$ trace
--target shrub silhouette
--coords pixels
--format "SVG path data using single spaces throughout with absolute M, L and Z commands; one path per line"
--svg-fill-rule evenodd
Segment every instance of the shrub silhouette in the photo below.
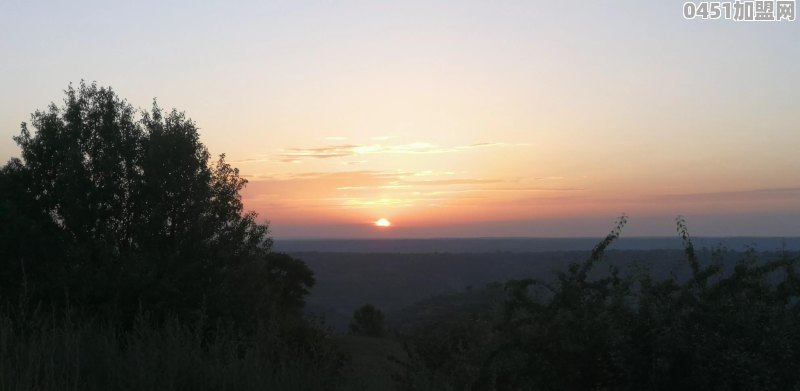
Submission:
M 386 334 L 385 328 L 384 315 L 382 311 L 369 304 L 365 304 L 354 312 L 353 319 L 349 326 L 349 333 L 356 335 L 379 337 Z
M 505 284 L 506 298 L 498 303 L 498 313 L 483 313 L 453 324 L 441 323 L 437 330 L 422 330 L 406 339 L 424 367 L 415 366 L 414 371 L 429 375 L 416 377 L 415 387 L 433 387 L 437 389 L 508 390 L 530 389 L 553 390 L 708 390 L 787 390 L 800 388 L 800 286 L 796 268 L 798 256 L 784 251 L 776 255 L 760 254 L 751 249 L 742 253 L 730 272 L 723 272 L 724 249 L 716 249 L 710 261 L 701 261 L 696 254 L 683 217 L 677 220 L 678 233 L 683 241 L 689 271 L 688 278 L 670 277 L 658 280 L 645 271 L 624 273 L 603 261 L 606 248 L 618 237 L 627 219 L 623 216 L 609 235 L 595 247 L 586 261 L 569 265 L 565 271 L 557 273 L 552 283 L 530 279 L 509 281 Z

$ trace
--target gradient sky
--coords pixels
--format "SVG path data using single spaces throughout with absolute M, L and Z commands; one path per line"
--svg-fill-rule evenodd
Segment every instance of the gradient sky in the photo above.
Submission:
M 0 160 L 20 154 L 11 138 L 35 110 L 60 101 L 68 84 L 83 79 L 112 87 L 136 107 L 148 107 L 155 96 L 162 106 L 182 109 L 199 124 L 202 139 L 213 154 L 225 153 L 251 182 L 243 195 L 246 206 L 270 221 L 276 237 L 600 236 L 623 211 L 631 217 L 626 235 L 673 235 L 675 215 L 685 215 L 695 235 L 800 235 L 800 22 L 762 23 L 683 20 L 682 1 L 357 1 L 302 2 L 34 1 L 3 0 L 0 5 Z M 394 222 L 391 229 L 378 230 L 370 223 L 383 216 Z

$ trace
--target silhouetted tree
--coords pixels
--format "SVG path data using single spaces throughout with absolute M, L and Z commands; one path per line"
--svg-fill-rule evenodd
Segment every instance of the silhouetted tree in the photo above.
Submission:
M 349 326 L 350 333 L 355 335 L 370 336 L 381 336 L 385 335 L 384 313 L 370 304 L 365 304 L 354 312 L 353 319 Z
M 62 108 L 52 103 L 46 111 L 36 111 L 15 139 L 22 151 L 21 159 L 13 159 L 0 170 L 0 256 L 1 294 L 12 296 L 24 293 L 34 299 L 63 302 L 66 296 L 85 308 L 130 319 L 140 304 L 157 313 L 186 313 L 205 307 L 210 315 L 232 317 L 243 321 L 257 314 L 265 315 L 277 310 L 298 312 L 303 304 L 303 296 L 315 280 L 303 263 L 284 255 L 270 254 L 271 241 L 267 224 L 257 223 L 255 212 L 244 212 L 239 193 L 247 182 L 221 155 L 215 163 L 209 163 L 210 154 L 200 140 L 195 123 L 176 110 L 165 112 L 157 104 L 140 115 L 131 105 L 118 97 L 112 89 L 82 82 L 78 88 L 68 87 Z
M 28 190 L 30 178 L 19 159 L 13 159 L 0 169 L 0 297 L 10 297 L 15 299 L 21 295 L 27 297 L 31 292 L 41 291 L 43 286 L 49 286 L 63 276 L 63 267 L 52 255 L 61 253 L 64 249 L 61 237 L 51 217 L 44 211 L 40 209 Z M 32 279 L 28 276 L 38 277 Z

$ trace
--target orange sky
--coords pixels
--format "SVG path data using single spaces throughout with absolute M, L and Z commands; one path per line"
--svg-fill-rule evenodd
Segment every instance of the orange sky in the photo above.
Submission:
M 680 2 L 619 1 L 615 2 L 245 2 L 234 6 L 224 2 L 127 4 L 79 1 L 75 4 L 11 2 L 0 5 L 0 51 L 15 61 L 3 62 L 0 78 L 0 158 L 19 155 L 11 138 L 31 112 L 59 99 L 66 84 L 84 79 L 111 86 L 137 107 L 148 107 L 153 96 L 165 107 L 177 107 L 195 120 L 211 153 L 225 153 L 251 182 L 243 194 L 246 206 L 270 221 L 277 237 L 432 236 L 600 236 L 623 211 L 630 216 L 629 235 L 672 235 L 675 215 L 683 214 L 700 235 L 800 235 L 800 109 L 800 53 L 797 49 L 800 22 L 748 23 L 682 20 Z M 370 224 L 382 216 L 393 221 L 391 229 L 377 230 Z

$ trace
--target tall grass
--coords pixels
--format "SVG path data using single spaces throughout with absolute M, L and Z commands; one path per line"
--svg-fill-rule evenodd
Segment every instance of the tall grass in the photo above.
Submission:
M 0 310 L 0 391 L 31 390 L 294 390 L 330 390 L 336 386 L 341 357 L 332 347 L 323 345 L 299 348 L 285 341 L 268 328 L 261 328 L 256 333 L 245 335 L 231 328 L 217 327 L 213 333 L 199 321 L 192 324 L 176 320 L 156 324 L 141 316 L 132 328 L 124 330 L 97 320 L 78 317 L 73 314 L 61 315 L 40 312 L 28 313 L 7 308 Z

